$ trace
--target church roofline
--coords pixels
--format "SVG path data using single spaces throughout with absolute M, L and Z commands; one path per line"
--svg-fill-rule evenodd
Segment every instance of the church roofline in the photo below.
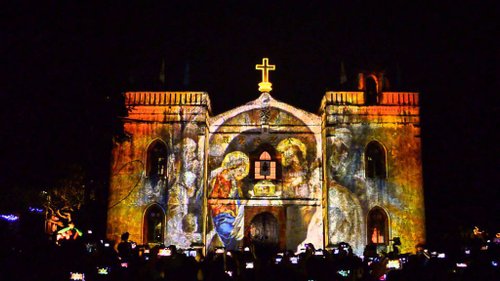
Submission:
M 228 120 L 244 112 L 248 111 L 267 107 L 280 109 L 292 115 L 301 120 L 308 125 L 313 125 L 317 123 L 319 125 L 321 121 L 320 116 L 295 107 L 275 99 L 268 93 L 262 93 L 258 98 L 243 105 L 222 113 L 210 118 L 210 127 L 218 127 L 224 124 Z

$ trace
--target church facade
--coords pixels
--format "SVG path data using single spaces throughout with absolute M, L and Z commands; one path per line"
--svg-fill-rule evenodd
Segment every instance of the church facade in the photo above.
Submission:
M 261 95 L 256 100 L 218 115 L 212 116 L 209 95 L 204 92 L 126 92 L 125 101 L 130 114 L 123 119 L 127 140 L 114 143 L 109 198 L 107 236 L 115 241 L 127 230 L 133 240 L 140 243 L 161 243 L 187 249 L 194 244 L 202 245 L 208 250 L 221 246 L 233 249 L 252 243 L 268 245 L 282 249 L 299 250 L 306 243 L 312 243 L 319 248 L 341 242 L 348 242 L 357 254 L 361 254 L 365 245 L 372 243 L 385 248 L 395 236 L 401 238 L 403 252 L 412 252 L 416 244 L 425 241 L 425 231 L 418 93 L 384 91 L 383 77 L 367 73 L 359 75 L 358 91 L 325 92 L 318 114 L 307 112 L 275 99 L 270 95 L 271 84 L 268 80 L 268 68 L 263 73 L 263 80 L 260 84 Z

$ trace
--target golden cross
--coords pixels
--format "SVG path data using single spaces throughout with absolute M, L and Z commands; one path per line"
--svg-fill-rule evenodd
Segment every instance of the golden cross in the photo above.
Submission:
M 261 70 L 262 72 L 262 82 L 269 82 L 269 71 L 272 70 L 276 70 L 275 65 L 269 65 L 268 62 L 268 58 L 263 58 L 262 64 L 260 64 L 256 65 L 256 70 Z

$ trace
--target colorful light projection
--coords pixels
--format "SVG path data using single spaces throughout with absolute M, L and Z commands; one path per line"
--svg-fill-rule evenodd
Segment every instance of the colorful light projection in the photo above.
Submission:
M 12 214 L 1 214 L 0 217 L 1 218 L 6 221 L 10 222 L 14 222 L 19 220 L 19 216 Z
M 186 249 L 193 243 L 202 243 L 204 207 L 203 203 L 204 191 L 204 162 L 205 140 L 203 123 L 210 105 L 208 98 L 204 93 L 191 92 L 187 93 L 126 93 L 128 105 L 132 106 L 128 117 L 124 121 L 125 131 L 130 135 L 130 139 L 121 143 L 117 143 L 113 152 L 113 159 L 110 200 L 108 227 L 108 235 L 116 240 L 122 232 L 129 231 L 132 240 L 142 243 L 171 244 Z
M 240 203 L 239 199 L 243 197 L 243 193 L 241 189 L 241 180 L 248 175 L 250 163 L 247 155 L 240 151 L 235 151 L 226 154 L 220 167 L 212 171 L 209 180 L 209 185 L 211 189 L 209 197 L 214 198 L 231 198 L 236 199 L 236 204 L 221 204 L 221 203 L 210 205 L 211 216 L 214 226 L 213 230 L 207 235 L 213 238 L 215 231 L 225 247 L 228 249 L 235 249 L 237 241 L 243 239 L 243 224 L 244 206 Z
M 402 251 L 412 252 L 416 244 L 425 240 L 422 179 L 417 99 L 414 93 L 381 93 L 380 98 L 381 105 L 373 106 L 366 106 L 362 103 L 355 105 L 347 105 L 343 104 L 347 97 L 356 97 L 358 92 L 332 92 L 325 95 L 323 112 L 328 123 L 326 138 L 326 146 L 328 198 L 328 239 L 330 243 L 349 242 L 356 250 L 371 242 L 385 248 L 389 244 L 391 237 L 402 237 Z M 378 216 L 372 216 L 377 209 Z M 375 218 L 381 218 L 376 223 Z
M 28 209 L 29 212 L 33 213 L 40 214 L 44 212 L 44 209 L 43 208 L 33 207 L 29 206 Z
M 254 240 L 249 232 L 252 221 L 263 213 L 269 213 L 273 218 L 265 222 L 277 221 L 277 225 L 267 225 L 266 227 L 276 228 L 280 237 L 274 237 L 273 243 L 278 243 L 277 247 L 295 249 L 308 242 L 322 243 L 321 189 L 320 140 L 321 136 L 319 129 L 321 122 L 319 117 L 305 112 L 275 100 L 264 92 L 259 99 L 211 119 L 208 153 L 208 166 L 209 174 L 219 171 L 223 165 L 225 157 L 231 153 L 244 154 L 250 160 L 249 174 L 238 182 L 240 193 L 239 197 L 208 194 L 208 209 L 224 205 L 239 210 L 235 220 L 242 225 L 234 226 L 239 232 L 233 231 L 231 240 L 218 234 L 219 221 L 211 215 L 208 222 L 206 242 L 209 249 L 221 246 L 230 247 L 243 246 Z M 263 170 L 267 163 L 269 170 Z M 260 241 L 257 243 L 271 243 Z
M 83 234 L 84 233 L 77 228 L 75 226 L 73 223 L 69 223 L 69 226 L 66 227 L 58 231 L 57 234 L 56 240 L 58 241 L 63 240 L 74 240 L 82 236 Z
M 125 231 L 131 232 L 131 240 L 189 248 L 194 242 L 212 250 L 221 246 L 231 249 L 255 243 L 286 249 L 298 250 L 309 242 L 321 248 L 330 243 L 348 242 L 357 254 L 361 254 L 366 243 L 376 243 L 379 248 L 386 248 L 393 237 L 402 237 L 402 252 L 412 252 L 414 246 L 425 239 L 418 103 L 418 93 L 380 92 L 369 100 L 364 92 L 328 92 L 323 99 L 319 115 L 306 112 L 276 100 L 265 91 L 255 101 L 210 118 L 210 104 L 207 93 L 185 92 L 126 93 L 126 100 L 131 112 L 123 123 L 130 138 L 114 147 L 108 222 L 108 237 L 116 240 Z M 267 81 L 268 61 L 263 60 L 263 80 Z

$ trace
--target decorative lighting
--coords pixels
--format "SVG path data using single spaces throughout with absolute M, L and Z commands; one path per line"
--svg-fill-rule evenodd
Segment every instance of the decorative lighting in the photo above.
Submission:
M 263 93 L 269 93 L 272 89 L 272 84 L 269 80 L 269 71 L 277 69 L 275 65 L 270 65 L 268 61 L 270 59 L 266 58 L 263 58 L 262 64 L 260 64 L 256 65 L 256 70 L 261 70 L 262 72 L 262 82 L 259 83 L 259 91 Z
M 13 222 L 19 220 L 19 216 L 17 216 L 13 214 L 3 214 L 1 215 L 0 216 L 1 218 L 7 221 Z
M 41 209 L 43 208 L 31 207 L 32 206 L 28 207 L 29 212 L 33 213 L 37 213 L 39 214 L 43 212 L 45 210 Z

